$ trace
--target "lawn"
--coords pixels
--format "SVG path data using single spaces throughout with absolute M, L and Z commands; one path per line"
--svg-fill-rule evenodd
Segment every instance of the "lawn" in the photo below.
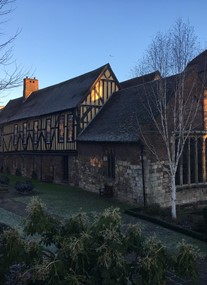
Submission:
M 46 183 L 32 180 L 35 187 L 34 194 L 40 198 L 46 205 L 48 212 L 65 218 L 73 214 L 81 211 L 86 212 L 99 212 L 111 206 L 120 208 L 123 211 L 131 206 L 130 205 L 116 201 L 112 198 L 104 198 L 95 193 L 88 192 L 76 187 L 70 187 L 67 185 L 59 185 L 50 183 Z M 21 195 L 13 198 L 13 200 L 28 204 L 32 197 L 30 196 Z M 22 178 L 11 176 L 10 175 L 11 185 L 14 186 L 15 182 L 22 179 Z
M 86 213 L 95 212 L 100 212 L 109 207 L 117 207 L 121 209 L 124 223 L 139 223 L 145 236 L 149 236 L 156 235 L 165 245 L 174 250 L 178 242 L 184 238 L 189 242 L 200 247 L 203 252 L 207 253 L 207 244 L 178 233 L 169 230 L 153 224 L 124 214 L 124 210 L 132 207 L 133 206 L 126 203 L 117 202 L 114 198 L 104 198 L 95 193 L 88 192 L 76 187 L 70 187 L 66 185 L 60 185 L 49 183 L 45 183 L 33 180 L 33 183 L 35 187 L 34 191 L 34 195 L 39 197 L 45 204 L 48 212 L 63 218 L 66 218 L 81 211 Z M 17 229 L 21 232 L 22 227 L 21 222 L 23 218 L 18 215 L 4 209 L 0 208 L 0 222 L 6 223 L 12 227 Z M 31 199 L 31 196 L 19 195 L 14 194 L 10 199 L 25 204 L 25 208 Z M 16 181 L 22 180 L 22 177 L 9 176 L 10 180 L 11 189 L 13 189 Z

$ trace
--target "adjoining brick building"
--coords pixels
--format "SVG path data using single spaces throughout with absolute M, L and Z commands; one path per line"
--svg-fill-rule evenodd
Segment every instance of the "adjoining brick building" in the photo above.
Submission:
M 163 80 L 167 87 L 167 97 L 169 102 L 173 100 L 176 90 L 177 75 L 162 79 L 158 71 L 136 78 L 119 83 L 109 64 L 108 64 L 93 71 L 59 84 L 40 90 L 36 79 L 25 79 L 24 97 L 10 101 L 0 114 L 0 147 L 1 169 L 13 173 L 18 169 L 24 175 L 28 177 L 35 176 L 39 179 L 61 183 L 66 182 L 72 185 L 78 185 L 84 189 L 98 193 L 100 188 L 109 185 L 113 188 L 114 196 L 118 199 L 140 204 L 156 202 L 168 207 L 171 203 L 169 180 L 165 165 L 166 155 L 160 135 L 154 131 L 152 120 L 144 107 L 146 100 L 146 92 L 157 92 L 159 83 Z M 206 71 L 207 51 L 205 51 L 189 63 L 185 71 L 187 75 L 185 84 L 186 92 L 191 91 L 191 100 L 196 100 L 198 94 L 202 93 L 201 105 L 191 133 L 184 148 L 177 174 L 177 203 L 183 203 L 201 200 L 207 200 L 207 177 L 206 173 L 207 165 L 207 123 L 207 114 L 206 110 L 207 100 Z M 145 145 L 139 130 L 138 122 L 149 132 L 148 139 L 152 140 L 155 147 L 163 159 L 159 163 Z M 192 89 L 192 82 L 196 83 Z

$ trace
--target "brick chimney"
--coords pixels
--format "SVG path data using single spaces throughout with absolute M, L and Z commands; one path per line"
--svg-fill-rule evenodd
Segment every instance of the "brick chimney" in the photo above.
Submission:
M 34 78 L 30 78 L 26 77 L 25 79 L 24 77 L 24 82 L 23 95 L 24 101 L 30 96 L 33 91 L 37 91 L 39 89 L 38 84 L 38 80 Z

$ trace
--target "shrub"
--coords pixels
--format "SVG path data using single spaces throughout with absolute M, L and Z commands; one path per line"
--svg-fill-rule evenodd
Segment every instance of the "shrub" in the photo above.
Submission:
M 16 181 L 15 188 L 16 190 L 21 193 L 30 193 L 33 189 L 34 187 L 31 181 L 29 180 L 25 180 L 27 181 L 17 182 Z
M 182 240 L 182 242 L 178 244 L 178 251 L 176 255 L 176 263 L 175 268 L 178 275 L 182 277 L 184 276 L 187 278 L 191 278 L 197 285 L 198 277 L 198 272 L 195 268 L 196 261 L 198 257 L 201 257 L 201 253 L 199 252 L 198 248 L 192 245 L 186 243 L 185 240 Z
M 10 180 L 7 176 L 1 175 L 0 178 L 0 184 L 9 185 Z
M 0 247 L 0 279 L 2 281 L 11 266 L 16 264 L 20 267 L 18 272 L 20 284 L 47 284 L 54 285 L 69 284 L 74 285 L 89 284 L 93 285 L 100 284 L 108 284 L 125 285 L 130 284 L 157 285 L 164 284 L 166 277 L 167 270 L 172 269 L 177 269 L 180 275 L 195 278 L 197 277 L 196 260 L 193 248 L 184 243 L 179 247 L 177 256 L 171 255 L 161 243 L 154 238 L 146 239 L 142 237 L 140 227 L 136 225 L 123 226 L 121 220 L 121 215 L 118 209 L 111 208 L 107 209 L 102 213 L 92 217 L 82 213 L 73 216 L 66 220 L 62 221 L 49 215 L 45 210 L 43 204 L 38 198 L 34 197 L 27 208 L 28 214 L 24 224 L 24 231 L 28 238 L 22 239 L 16 231 L 7 231 L 1 236 L 2 244 Z M 30 241 L 29 236 L 39 234 L 40 239 L 38 242 Z

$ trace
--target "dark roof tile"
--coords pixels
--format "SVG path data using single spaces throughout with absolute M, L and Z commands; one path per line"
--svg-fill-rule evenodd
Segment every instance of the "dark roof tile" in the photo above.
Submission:
M 94 119 L 82 133 L 78 136 L 78 141 L 103 142 L 138 142 L 140 138 L 140 134 L 138 128 L 138 124 L 148 124 L 152 122 L 152 118 L 147 110 L 147 94 L 152 94 L 157 92 L 159 85 L 160 80 L 156 80 L 148 83 L 120 90 L 113 94 L 108 101 Z M 172 98 L 174 91 L 174 84 L 175 76 L 172 76 L 166 79 L 165 80 L 167 86 L 167 93 L 168 99 Z M 151 106 L 153 110 L 153 99 L 151 96 Z M 154 114 L 156 115 L 155 107 L 154 109 Z
M 109 63 L 97 69 L 61 83 L 33 92 L 24 103 L 22 97 L 15 100 L 10 101 L 7 105 L 4 110 L 0 115 L 0 123 L 18 120 L 31 117 L 35 117 L 61 111 L 75 108 L 87 95 L 94 83 L 106 68 L 110 68 Z
M 156 80 L 161 78 L 160 72 L 158 71 L 156 71 L 154 72 L 137 77 L 121 82 L 120 85 L 122 89 L 125 88 L 131 87 L 134 86 L 141 84 L 146 83 L 150 81 Z

